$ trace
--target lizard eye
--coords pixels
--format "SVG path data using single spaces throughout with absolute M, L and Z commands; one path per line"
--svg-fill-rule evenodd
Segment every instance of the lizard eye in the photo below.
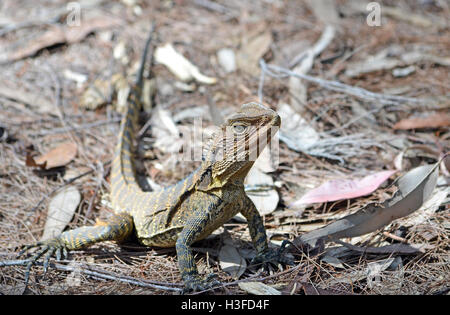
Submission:
M 233 129 L 235 133 L 243 133 L 245 131 L 246 127 L 247 126 L 241 125 L 233 125 Z

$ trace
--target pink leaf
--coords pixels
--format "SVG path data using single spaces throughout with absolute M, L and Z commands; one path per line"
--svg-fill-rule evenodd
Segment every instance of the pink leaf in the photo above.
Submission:
M 375 190 L 387 179 L 397 171 L 394 170 L 388 170 L 375 173 L 358 180 L 347 179 L 333 180 L 326 182 L 318 187 L 309 191 L 300 199 L 289 206 L 291 207 L 295 207 L 303 204 L 316 203 L 346 199 L 349 199 L 370 194 Z

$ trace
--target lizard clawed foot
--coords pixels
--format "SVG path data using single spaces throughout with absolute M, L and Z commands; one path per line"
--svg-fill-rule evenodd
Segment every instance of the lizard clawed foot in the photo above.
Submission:
M 25 277 L 25 287 L 27 286 L 29 279 L 29 275 L 32 267 L 43 255 L 43 260 L 44 276 L 48 269 L 49 262 L 51 257 L 55 255 L 57 260 L 61 260 L 61 257 L 67 258 L 68 254 L 68 250 L 60 238 L 56 237 L 56 238 L 51 239 L 34 243 L 34 244 L 22 246 L 22 250 L 18 253 L 17 257 L 19 257 L 29 250 L 33 248 L 37 248 L 37 250 L 34 254 L 29 260 L 26 268 Z
M 182 292 L 182 294 L 188 293 L 189 292 L 193 292 L 206 290 L 221 285 L 221 282 L 218 280 L 216 275 L 212 273 L 211 273 L 206 276 L 206 278 L 202 278 L 198 275 L 192 276 L 187 277 L 184 281 L 185 286 Z
M 286 245 L 291 242 L 284 240 L 278 250 L 270 249 L 265 250 L 264 252 L 260 253 L 255 257 L 251 260 L 251 264 L 262 264 L 265 271 L 271 271 L 271 265 L 279 266 L 279 264 L 286 265 L 293 265 L 294 261 L 284 255 L 286 249 Z

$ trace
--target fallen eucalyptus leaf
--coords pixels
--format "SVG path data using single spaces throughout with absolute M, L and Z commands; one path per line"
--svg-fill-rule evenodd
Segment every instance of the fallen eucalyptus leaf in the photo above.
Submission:
M 292 107 L 285 103 L 280 103 L 277 110 L 282 122 L 283 122 L 280 129 L 280 140 L 297 149 L 297 150 L 306 151 L 311 147 L 315 145 L 320 139 L 319 135 L 309 122 L 294 111 Z
M 258 211 L 261 215 L 265 215 L 269 214 L 275 210 L 277 206 L 279 201 L 279 197 L 278 193 L 274 187 L 274 183 L 272 177 L 269 175 L 265 174 L 255 167 L 252 167 L 247 176 L 245 181 L 246 185 L 245 184 L 246 189 L 245 190 L 248 196 L 253 202 Z
M 76 143 L 68 142 L 70 143 L 63 143 L 46 153 L 35 158 L 31 157 L 27 158 L 27 166 L 38 166 L 47 169 L 64 166 L 74 159 L 77 153 L 77 147 Z
M 372 232 L 385 226 L 398 218 L 406 216 L 420 208 L 425 201 L 429 198 L 436 185 L 438 174 L 439 162 L 434 164 L 421 166 L 413 169 L 396 180 L 393 185 L 397 186 L 397 190 L 393 197 L 379 205 L 375 204 L 370 204 L 353 214 L 349 215 L 322 228 L 305 234 L 297 238 L 294 242 L 305 243 L 314 246 L 319 239 L 326 241 L 336 240 L 341 238 L 354 237 Z
M 254 164 L 253 168 L 256 168 L 265 173 L 268 173 L 276 171 L 276 167 L 274 166 L 278 165 L 277 161 L 275 161 L 275 159 L 272 155 L 272 151 L 270 147 L 268 146 L 263 149 L 263 150 L 258 157 Z
M 237 279 L 244 273 L 247 267 L 246 260 L 240 255 L 238 251 L 234 246 L 229 244 L 225 244 L 225 245 L 221 247 L 218 258 L 219 258 L 220 264 L 221 269 L 229 274 L 232 278 Z
M 240 282 L 238 284 L 241 289 L 251 294 L 258 295 L 281 295 L 281 292 L 263 283 L 259 282 Z
M 431 114 L 425 117 L 412 117 L 400 120 L 393 127 L 394 130 L 407 130 L 412 129 L 433 128 L 446 127 L 450 126 L 450 113 L 446 113 L 442 112 L 443 113 L 437 113 Z
M 399 243 L 378 247 L 363 247 L 357 246 L 340 241 L 335 241 L 338 243 L 343 245 L 344 247 L 357 252 L 367 254 L 398 254 L 405 255 L 421 253 L 425 252 L 427 250 L 434 248 L 435 246 L 429 244 L 417 243 L 413 243 L 407 244 Z
M 164 65 L 179 79 L 183 81 L 190 81 L 194 79 L 201 83 L 208 84 L 215 84 L 217 80 L 212 77 L 208 77 L 200 73 L 199 69 L 188 60 L 184 56 L 177 52 L 171 44 L 167 42 L 167 44 L 163 46 L 157 47 L 154 54 L 155 58 L 155 61 Z
M 450 194 L 450 187 L 449 186 L 441 188 L 435 190 L 437 190 L 430 199 L 425 202 L 422 207 L 410 216 L 402 221 L 402 225 L 407 227 L 412 226 L 416 226 L 425 222 L 433 215 L 444 202 Z
M 328 181 L 316 188 L 309 191 L 300 199 L 292 204 L 290 207 L 296 207 L 303 204 L 326 202 L 354 198 L 367 195 L 374 191 L 396 171 L 389 170 L 379 172 L 366 176 L 360 180 L 346 179 L 334 180 Z
M 44 229 L 43 235 L 41 241 L 49 239 L 55 237 L 60 234 L 71 220 L 81 200 L 81 196 L 79 192 L 76 187 L 72 186 L 68 186 L 53 197 L 50 202 L 49 205 L 46 223 Z

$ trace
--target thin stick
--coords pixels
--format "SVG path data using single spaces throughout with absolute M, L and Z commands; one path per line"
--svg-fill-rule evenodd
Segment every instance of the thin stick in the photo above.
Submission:
M 400 241 L 401 242 L 407 244 L 409 243 L 407 239 L 401 237 L 385 231 L 384 233 L 383 231 L 383 235 L 394 240 Z
M 317 84 L 328 89 L 352 95 L 359 98 L 372 101 L 377 101 L 383 104 L 393 104 L 397 105 L 407 103 L 421 104 L 425 102 L 424 100 L 399 96 L 381 94 L 369 91 L 362 88 L 352 86 L 336 81 L 325 80 L 323 79 L 304 74 L 300 74 L 279 66 L 266 64 L 264 60 L 261 60 L 260 64 L 263 71 L 264 71 L 271 76 L 276 77 L 294 76 Z
M 39 136 L 54 135 L 52 134 L 64 133 L 69 131 L 82 130 L 93 128 L 109 124 L 117 123 L 121 121 L 121 117 L 116 117 L 116 118 L 89 123 L 76 126 L 64 127 L 60 128 L 56 128 L 49 130 L 45 131 L 41 131 L 38 135 Z
M 75 266 L 68 266 L 60 264 L 49 264 L 52 268 L 68 272 L 79 272 L 86 275 L 91 277 L 122 282 L 144 287 L 161 290 L 181 292 L 182 290 L 181 288 L 171 287 L 161 285 L 148 282 L 148 281 L 136 279 L 136 278 L 125 276 L 119 276 L 111 273 L 107 273 L 104 271 L 94 271 L 89 269 L 83 268 L 79 265 Z M 5 266 L 18 266 L 27 265 L 30 260 L 18 260 L 0 261 L 0 267 Z M 36 262 L 35 265 L 43 265 L 43 262 Z

